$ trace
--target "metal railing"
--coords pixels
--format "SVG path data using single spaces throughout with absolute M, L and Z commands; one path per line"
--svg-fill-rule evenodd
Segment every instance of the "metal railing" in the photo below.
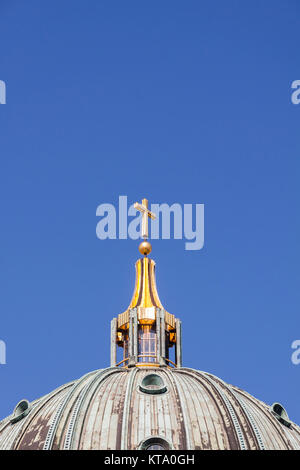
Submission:
M 121 367 L 127 367 L 127 363 L 128 363 L 130 358 L 128 357 L 115 364 L 116 367 L 121 366 L 119 365 L 125 364 Z M 164 359 L 167 363 L 168 367 L 170 367 L 171 369 L 171 365 L 173 366 L 172 368 L 177 368 L 177 364 L 175 363 L 171 360 L 167 358 L 164 358 Z M 147 354 L 137 355 L 137 359 L 142 358 L 157 358 L 157 356 L 155 355 Z M 154 365 L 152 364 L 157 364 L 159 363 L 152 362 L 146 363 L 148 362 L 142 362 L 136 361 L 140 364 L 149 364 Z

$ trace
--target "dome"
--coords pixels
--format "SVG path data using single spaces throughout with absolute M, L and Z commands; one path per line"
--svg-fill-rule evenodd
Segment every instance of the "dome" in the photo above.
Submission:
M 0 449 L 48 450 L 53 449 L 103 449 L 107 450 L 155 448 L 188 449 L 300 449 L 300 428 L 288 420 L 281 422 L 279 408 L 274 407 L 277 413 L 269 406 L 236 387 L 227 384 L 211 374 L 183 367 L 170 369 L 166 367 L 134 367 L 130 368 L 112 367 L 91 372 L 79 379 L 62 386 L 40 399 L 28 404 L 27 413 L 15 422 L 13 414 L 0 423 Z
M 132 299 L 127 309 L 111 320 L 111 332 L 110 367 L 93 371 L 79 379 L 61 386 L 49 394 L 31 403 L 24 398 L 16 405 L 12 415 L 0 422 L 0 449 L 60 450 L 161 450 L 165 449 L 184 450 L 245 450 L 300 449 L 300 428 L 289 420 L 288 414 L 279 402 L 269 406 L 240 389 L 226 383 L 212 374 L 182 366 L 181 321 L 163 307 L 158 295 L 155 278 L 155 262 L 147 257 L 151 250 L 151 244 L 147 242 L 147 249 L 141 249 L 145 257 L 136 261 L 136 280 Z M 146 241 L 148 234 L 148 216 L 155 217 L 148 209 L 148 202 L 145 198 L 137 207 L 143 214 L 143 236 Z M 123 359 L 117 360 L 119 350 Z M 172 348 L 175 352 L 170 360 Z

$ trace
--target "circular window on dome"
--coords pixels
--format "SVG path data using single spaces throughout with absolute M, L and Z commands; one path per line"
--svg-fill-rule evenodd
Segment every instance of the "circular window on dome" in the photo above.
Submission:
M 140 391 L 150 394 L 161 394 L 166 392 L 167 388 L 164 383 L 163 379 L 157 374 L 153 373 L 149 374 L 147 374 L 143 379 L 139 387 Z
M 14 410 L 13 415 L 10 421 L 12 424 L 22 419 L 29 413 L 30 409 L 30 405 L 28 401 L 29 400 L 21 400 L 16 406 Z
M 271 412 L 279 422 L 280 422 L 286 426 L 289 427 L 291 426 L 291 422 L 285 409 L 280 403 L 274 403 L 270 408 Z
M 153 436 L 145 440 L 140 444 L 139 449 L 142 450 L 168 450 L 172 448 L 172 447 L 169 442 L 164 439 L 157 436 Z

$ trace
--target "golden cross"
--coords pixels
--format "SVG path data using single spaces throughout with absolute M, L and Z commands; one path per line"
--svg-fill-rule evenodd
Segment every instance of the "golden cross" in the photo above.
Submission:
M 148 207 L 148 201 L 147 199 L 143 199 L 141 204 L 140 205 L 137 201 L 134 205 L 135 210 L 136 209 L 142 213 L 142 236 L 145 240 L 149 237 L 148 230 L 148 217 L 154 220 L 157 216 L 149 210 Z

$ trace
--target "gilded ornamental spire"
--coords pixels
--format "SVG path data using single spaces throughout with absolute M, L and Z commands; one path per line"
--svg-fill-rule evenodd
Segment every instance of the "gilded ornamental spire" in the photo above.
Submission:
M 148 200 L 144 198 L 141 204 L 137 202 L 133 206 L 142 213 L 141 235 L 143 239 L 139 246 L 139 251 L 144 257 L 138 260 L 135 265 L 136 271 L 135 287 L 131 301 L 127 310 L 112 320 L 111 329 L 111 366 L 120 365 L 124 367 L 143 366 L 152 366 L 181 367 L 181 322 L 165 310 L 159 298 L 156 286 L 155 273 L 155 261 L 147 257 L 153 249 L 149 241 L 148 218 L 155 219 L 156 215 L 148 209 Z M 117 346 L 123 348 L 123 360 L 117 363 Z M 175 345 L 176 351 L 174 361 L 169 358 L 169 349 Z

